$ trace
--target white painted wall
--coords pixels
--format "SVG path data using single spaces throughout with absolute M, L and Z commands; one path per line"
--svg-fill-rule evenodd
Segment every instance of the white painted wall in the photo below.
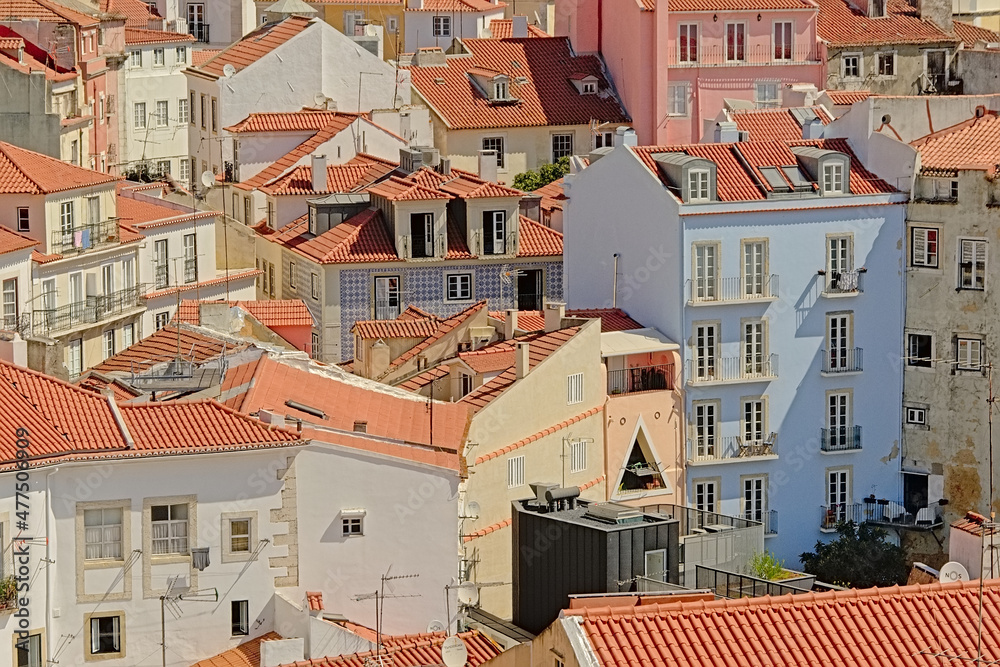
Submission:
M 440 14 L 451 18 L 451 31 L 449 35 L 435 36 L 433 32 L 433 20 L 437 13 L 429 11 L 405 11 L 405 52 L 414 53 L 420 48 L 439 46 L 447 50 L 455 38 L 463 39 L 483 37 L 483 31 L 492 20 L 504 18 L 504 10 L 502 6 L 494 10 L 482 12 L 441 12 Z

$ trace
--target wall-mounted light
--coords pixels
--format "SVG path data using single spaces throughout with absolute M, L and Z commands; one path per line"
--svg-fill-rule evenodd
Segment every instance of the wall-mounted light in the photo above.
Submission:
M 712 17 L 713 22 L 717 22 L 718 21 L 718 17 L 717 14 L 713 14 L 713 19 Z
M 758 22 L 760 22 L 762 19 L 761 15 L 762 14 L 758 13 L 757 17 L 756 17 Z

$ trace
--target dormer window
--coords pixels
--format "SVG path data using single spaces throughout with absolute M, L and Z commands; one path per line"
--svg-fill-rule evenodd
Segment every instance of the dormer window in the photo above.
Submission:
M 592 74 L 575 73 L 570 76 L 570 80 L 580 95 L 592 95 L 598 93 L 598 77 Z
M 509 92 L 507 80 L 501 80 L 499 81 L 495 81 L 493 85 L 494 99 L 500 101 L 507 100 L 509 97 Z
M 316 235 L 317 231 L 317 220 L 316 209 L 312 207 L 309 207 L 308 212 L 308 230 L 310 234 Z
M 839 162 L 828 162 L 823 165 L 823 178 L 822 182 L 823 194 L 844 194 L 844 165 Z
M 703 169 L 691 169 L 688 173 L 688 202 L 706 202 L 710 201 L 710 174 L 709 170 Z
M 886 15 L 886 0 L 870 0 L 869 11 L 869 16 L 872 18 L 884 18 Z
M 418 213 L 410 215 L 411 240 L 411 258 L 430 258 L 435 256 L 434 249 L 434 215 L 431 213 Z
M 584 83 L 582 87 L 582 94 L 592 94 L 596 93 L 596 83 Z
M 500 255 L 506 253 L 506 215 L 505 211 L 485 211 L 483 215 L 483 255 Z

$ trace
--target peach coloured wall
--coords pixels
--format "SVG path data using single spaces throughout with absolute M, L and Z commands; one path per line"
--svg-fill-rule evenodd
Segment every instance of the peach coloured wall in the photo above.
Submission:
M 271 329 L 298 350 L 311 353 L 311 342 L 312 326 L 272 326 Z
M 614 0 L 605 0 L 601 7 L 602 14 L 600 43 L 605 64 L 619 95 L 637 130 L 640 144 L 646 143 L 652 139 L 651 128 L 655 126 L 658 69 L 649 59 L 658 57 L 658 50 L 649 47 L 656 43 L 654 13 L 641 11 L 636 1 L 622 2 Z
M 605 454 L 608 498 L 636 506 L 660 503 L 684 504 L 685 464 L 683 401 L 679 388 L 672 390 L 657 390 L 631 394 L 609 395 L 605 410 Z M 620 470 L 624 468 L 633 443 L 640 418 L 647 438 L 659 459 L 664 479 L 669 483 L 670 490 L 653 490 L 618 498 L 616 494 Z M 680 365 L 678 354 L 674 352 L 663 352 L 650 355 L 631 355 L 627 361 L 626 367 L 674 363 L 674 386 L 679 387 Z

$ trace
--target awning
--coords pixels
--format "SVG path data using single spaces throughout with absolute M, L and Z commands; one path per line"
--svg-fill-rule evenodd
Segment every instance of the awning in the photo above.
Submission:
M 624 331 L 605 332 L 601 334 L 601 352 L 603 357 L 648 353 L 654 352 L 679 350 L 680 346 L 653 327 Z

